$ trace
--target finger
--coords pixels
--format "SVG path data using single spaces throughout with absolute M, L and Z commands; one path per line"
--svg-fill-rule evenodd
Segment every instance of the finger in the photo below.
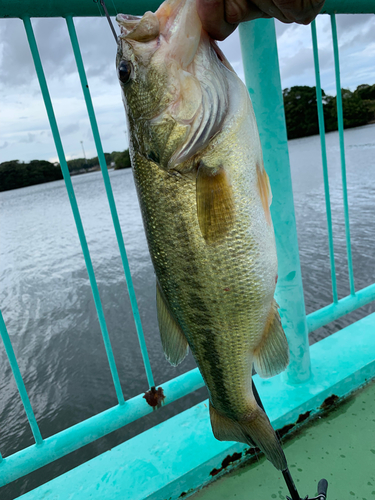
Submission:
M 324 4 L 324 0 L 253 0 L 253 3 L 270 16 L 274 17 L 282 22 L 287 23 L 295 22 L 301 24 L 308 24 L 315 18 L 322 8 Z
M 253 2 L 248 0 L 225 0 L 225 17 L 228 23 L 233 24 L 237 24 L 244 21 L 248 21 L 260 18 L 267 18 L 271 17 L 268 13 L 263 10 Z
M 275 5 L 277 5 L 280 10 L 290 21 L 295 22 L 301 24 L 308 24 L 313 21 L 318 14 L 321 10 L 324 4 L 324 0 L 274 0 Z
M 197 0 L 197 11 L 202 23 L 203 29 L 213 38 L 217 40 L 223 40 L 233 32 L 236 28 L 238 24 L 232 24 L 226 21 L 224 9 L 224 0 Z

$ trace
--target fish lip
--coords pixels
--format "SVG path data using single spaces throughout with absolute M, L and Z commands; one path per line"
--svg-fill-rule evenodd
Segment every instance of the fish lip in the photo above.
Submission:
M 118 13 L 116 17 L 116 21 L 118 21 L 120 19 L 125 21 L 128 20 L 140 20 L 141 18 L 141 16 L 134 16 L 134 15 Z
M 123 14 L 117 14 L 116 19 L 121 31 L 120 39 L 124 39 L 125 38 L 132 39 L 137 42 L 147 43 L 157 38 L 160 34 L 160 27 L 158 19 L 154 12 L 148 11 L 141 17 Z
M 130 33 L 137 25 L 140 22 L 141 18 L 140 16 L 134 16 L 132 15 L 120 13 L 116 15 L 116 21 L 120 27 L 121 33 L 120 37 L 123 37 Z

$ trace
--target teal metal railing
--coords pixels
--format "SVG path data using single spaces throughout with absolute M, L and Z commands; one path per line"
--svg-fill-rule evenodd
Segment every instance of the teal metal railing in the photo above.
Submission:
M 347 254 L 350 295 L 339 300 L 337 294 L 336 275 L 334 255 L 331 210 L 330 205 L 329 188 L 325 139 L 324 121 L 319 67 L 318 44 L 315 20 L 311 26 L 314 56 L 314 61 L 316 80 L 319 125 L 321 144 L 324 185 L 326 206 L 331 273 L 333 303 L 308 315 L 307 319 L 308 331 L 311 332 L 324 325 L 367 304 L 375 299 L 375 284 L 369 286 L 356 292 L 355 290 L 351 246 L 349 216 L 345 156 L 344 133 L 343 113 L 341 89 L 338 41 L 335 13 L 330 13 L 334 56 L 337 99 L 337 110 L 340 148 L 341 170 L 345 225 L 346 246 Z M 365 11 L 365 2 L 358 2 L 357 6 L 361 9 L 361 12 Z M 368 12 L 375 12 L 375 6 L 368 3 Z
M 275 230 L 279 262 L 279 276 L 277 292 L 283 323 L 291 349 L 291 362 L 286 374 L 289 383 L 299 383 L 309 378 L 311 373 L 308 339 L 308 333 L 366 304 L 375 299 L 375 284 L 355 292 L 351 253 L 344 145 L 338 47 L 335 13 L 375 13 L 374 3 L 369 0 L 327 0 L 323 11 L 331 16 L 336 75 L 337 100 L 346 234 L 350 289 L 350 295 L 338 301 L 334 255 L 322 99 L 319 72 L 318 46 L 315 23 L 312 24 L 312 33 L 326 205 L 333 300 L 332 304 L 306 316 L 300 267 L 283 103 L 274 24 L 273 20 L 260 20 L 239 26 L 247 85 L 253 101 L 263 148 L 265 165 L 270 177 L 273 194 L 272 214 Z M 56 0 L 52 2 L 29 0 L 0 0 L 0 17 L 17 17 L 23 20 L 74 217 L 88 273 L 107 356 L 118 401 L 117 405 L 46 439 L 42 437 L 24 385 L 3 317 L 0 312 L 0 333 L 36 444 L 5 458 L 0 454 L 0 487 L 57 459 L 151 412 L 141 394 L 125 402 L 109 337 L 94 271 L 54 113 L 30 18 L 35 17 L 65 17 L 97 150 L 97 151 L 127 284 L 133 314 L 149 387 L 154 385 L 153 378 L 125 248 L 94 111 L 73 20 L 76 16 L 97 16 L 102 14 L 98 2 L 78 2 L 74 0 Z M 168 401 L 172 402 L 203 386 L 200 372 L 196 369 L 162 384 Z M 123 0 L 108 3 L 109 14 L 113 15 L 115 10 L 140 15 L 147 10 L 155 10 L 160 2 L 156 0 L 140 0 L 130 4 Z M 262 74 L 262 79 L 253 77 Z
M 331 274 L 332 292 L 333 302 L 337 303 L 338 299 L 337 290 L 336 274 L 334 254 L 333 237 L 332 218 L 329 187 L 328 172 L 327 157 L 325 135 L 324 115 L 323 112 L 322 91 L 321 87 L 318 50 L 318 46 L 316 30 L 316 22 L 314 21 L 311 25 L 314 59 L 314 63 L 316 82 L 317 103 L 318 117 L 320 135 L 322 162 L 324 187 L 326 211 L 328 235 L 329 251 Z

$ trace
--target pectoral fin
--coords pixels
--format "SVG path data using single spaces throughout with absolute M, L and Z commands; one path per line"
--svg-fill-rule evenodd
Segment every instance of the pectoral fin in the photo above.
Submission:
M 168 306 L 166 303 L 161 291 L 159 284 L 157 284 L 156 291 L 157 315 L 162 344 L 166 358 L 174 366 L 176 366 L 187 356 L 189 349 L 188 343 L 183 333 L 181 328 L 172 315 Z
M 269 179 L 263 165 L 261 166 L 257 165 L 256 167 L 257 171 L 257 183 L 260 196 L 265 215 L 267 223 L 271 226 L 271 220 L 270 207 L 272 200 L 272 194 Z
M 271 309 L 261 341 L 254 353 L 254 367 L 258 374 L 263 378 L 269 378 L 279 373 L 285 369 L 289 362 L 289 349 L 286 337 L 282 327 L 277 304 L 274 299 Z
M 227 173 L 223 167 L 216 168 L 216 169 L 208 167 L 201 161 L 198 170 L 196 184 L 196 190 L 197 212 L 199 225 L 203 236 L 207 244 L 212 245 L 220 242 L 230 230 L 234 224 L 235 210 L 233 196 L 233 191 L 229 181 Z

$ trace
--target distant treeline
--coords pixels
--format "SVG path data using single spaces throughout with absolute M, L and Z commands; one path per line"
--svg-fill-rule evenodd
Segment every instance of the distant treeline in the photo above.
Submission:
M 28 163 L 14 160 L 0 163 L 0 191 L 4 191 L 43 183 L 62 179 L 63 178 L 59 163 L 53 163 L 43 160 L 33 160 Z M 90 172 L 100 169 L 99 165 L 98 156 L 90 159 L 81 158 L 67 161 L 69 172 L 73 175 Z M 129 151 L 125 150 L 124 152 L 120 152 L 104 153 L 107 166 L 114 166 L 115 169 L 129 168 L 131 165 Z
M 283 93 L 286 121 L 288 139 L 292 139 L 317 134 L 319 133 L 316 92 L 315 87 L 301 86 L 297 86 L 284 89 Z M 366 84 L 358 86 L 354 93 L 347 89 L 341 89 L 342 99 L 344 128 L 350 128 L 365 125 L 375 120 L 375 84 L 371 86 Z M 336 97 L 329 96 L 322 92 L 324 121 L 326 132 L 338 130 Z
M 301 86 L 294 86 L 283 91 L 288 139 L 292 139 L 312 135 L 319 134 L 316 92 L 315 87 Z M 28 163 L 13 160 L 0 164 L 0 191 L 4 191 L 46 182 L 62 179 L 62 174 L 58 163 L 54 164 L 43 160 L 34 160 Z M 375 120 L 375 85 L 362 84 L 353 92 L 346 89 L 342 89 L 343 116 L 345 128 L 365 125 Z M 336 97 L 328 96 L 322 90 L 325 128 L 327 132 L 337 130 L 337 116 Z M 68 167 L 71 175 L 85 173 L 99 169 L 98 156 L 90 159 L 81 158 L 68 161 Z M 129 150 L 121 152 L 104 153 L 107 166 L 112 166 L 116 169 L 130 168 L 130 161 Z

